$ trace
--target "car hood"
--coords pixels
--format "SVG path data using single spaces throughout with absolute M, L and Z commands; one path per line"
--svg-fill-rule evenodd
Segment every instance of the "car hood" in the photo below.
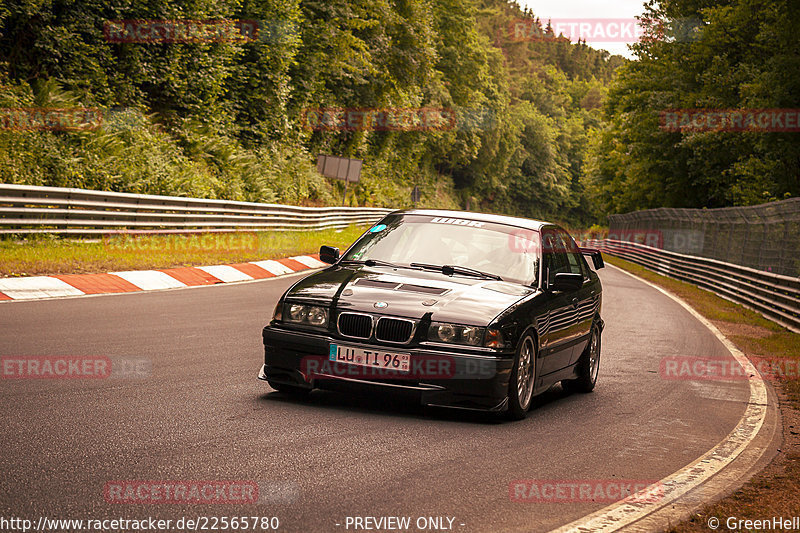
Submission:
M 435 272 L 377 266 L 351 265 L 331 267 L 302 279 L 288 291 L 286 297 L 294 301 L 305 301 L 326 304 L 333 303 L 341 310 L 355 311 L 419 319 L 430 312 L 432 321 L 450 322 L 471 325 L 488 325 L 492 319 L 516 302 L 535 292 L 532 288 L 513 283 L 455 275 L 449 276 Z

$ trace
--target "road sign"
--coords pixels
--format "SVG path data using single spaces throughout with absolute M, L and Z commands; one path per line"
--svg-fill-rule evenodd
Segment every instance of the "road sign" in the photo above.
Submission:
M 332 178 L 344 180 L 345 184 L 343 196 L 343 205 L 345 204 L 348 182 L 359 182 L 363 160 L 358 159 L 344 158 L 328 155 L 319 154 L 317 162 L 317 171 L 324 176 Z
M 363 161 L 358 159 L 344 158 L 328 155 L 319 154 L 317 162 L 317 171 L 324 176 L 337 179 L 341 179 L 347 182 L 358 182 L 359 180 Z

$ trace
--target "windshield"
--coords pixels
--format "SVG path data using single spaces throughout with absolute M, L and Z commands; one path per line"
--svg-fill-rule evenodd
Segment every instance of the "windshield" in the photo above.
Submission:
M 504 280 L 529 285 L 536 284 L 539 267 L 538 232 L 505 225 L 462 219 L 416 215 L 395 216 L 389 217 L 372 228 L 348 250 L 342 259 L 356 261 L 376 260 L 407 266 L 413 263 L 422 263 L 430 265 L 448 265 L 472 269 L 499 276 Z

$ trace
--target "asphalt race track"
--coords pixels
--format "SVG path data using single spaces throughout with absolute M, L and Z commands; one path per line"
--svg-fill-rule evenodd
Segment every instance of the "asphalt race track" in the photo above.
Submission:
M 656 290 L 609 267 L 599 272 L 605 286 L 603 316 L 606 322 L 598 387 L 593 394 L 567 396 L 558 386 L 546 394 L 524 422 L 504 423 L 466 412 L 423 408 L 389 397 L 360 398 L 316 390 L 306 402 L 289 399 L 255 378 L 263 358 L 260 331 L 270 316 L 277 298 L 298 276 L 248 283 L 172 291 L 0 304 L 0 356 L 102 356 L 146 360 L 151 366 L 147 376 L 115 379 L 4 379 L 0 382 L 3 428 L 0 438 L 0 515 L 5 517 L 81 519 L 222 516 L 277 516 L 283 532 L 346 531 L 347 516 L 406 516 L 451 518 L 454 532 L 547 531 L 605 506 L 607 502 L 519 503 L 509 499 L 509 484 L 515 480 L 658 480 L 687 465 L 717 443 L 735 427 L 748 401 L 748 381 L 664 380 L 659 371 L 661 359 L 668 356 L 728 357 L 723 345 L 682 307 Z M 104 499 L 103 488 L 111 480 L 251 480 L 282 488 L 273 500 L 257 504 L 111 504 Z

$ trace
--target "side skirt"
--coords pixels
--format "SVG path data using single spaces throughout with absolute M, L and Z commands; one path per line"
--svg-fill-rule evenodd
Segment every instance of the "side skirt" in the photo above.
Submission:
M 544 376 L 537 376 L 537 386 L 534 391 L 534 395 L 542 394 L 551 388 L 556 383 L 566 379 L 574 379 L 578 377 L 577 372 L 577 361 L 576 363 L 554 372 L 548 374 Z

